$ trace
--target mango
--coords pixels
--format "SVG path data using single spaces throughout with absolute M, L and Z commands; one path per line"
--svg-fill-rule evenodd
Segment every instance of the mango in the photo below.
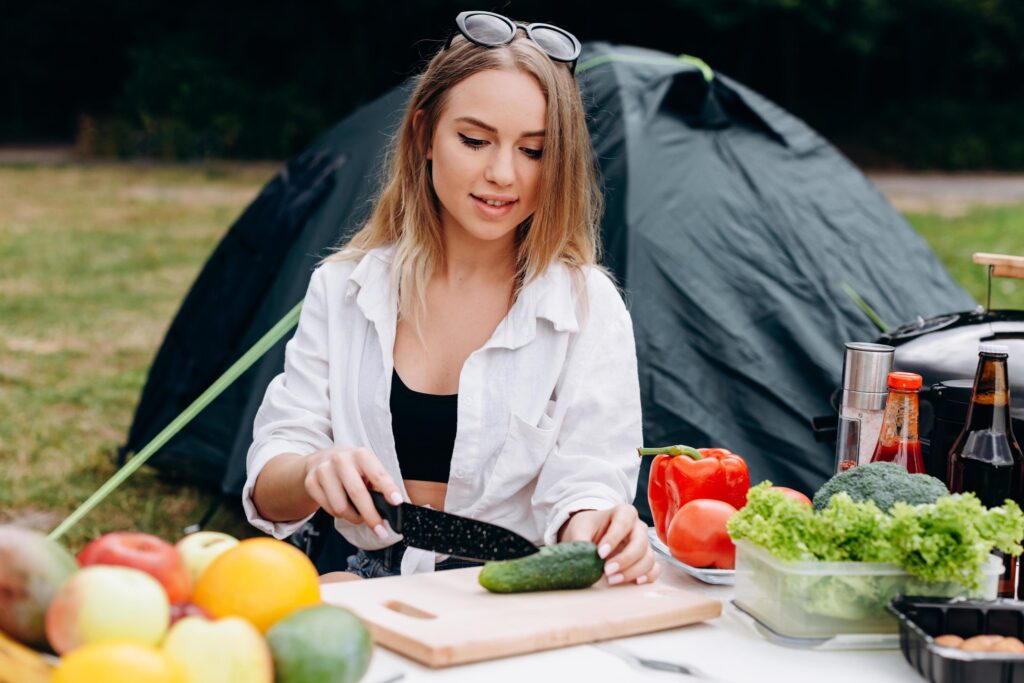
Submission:
M 0 631 L 28 646 L 38 649 L 47 649 L 44 621 L 47 608 L 60 587 L 78 568 L 78 563 L 70 552 L 58 543 L 50 540 L 42 533 L 10 525 L 0 525 Z

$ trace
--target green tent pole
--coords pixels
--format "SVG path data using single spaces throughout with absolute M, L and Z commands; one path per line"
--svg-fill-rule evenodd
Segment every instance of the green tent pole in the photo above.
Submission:
M 49 534 L 49 538 L 55 540 L 59 538 L 78 522 L 138 469 L 160 448 L 184 427 L 286 334 L 297 325 L 302 305 L 301 300 L 241 357 L 177 417 L 111 477 L 68 517 Z

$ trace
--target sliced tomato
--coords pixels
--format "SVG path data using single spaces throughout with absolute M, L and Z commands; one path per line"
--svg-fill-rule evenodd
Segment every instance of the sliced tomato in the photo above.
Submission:
M 786 487 L 774 486 L 768 489 L 778 491 L 791 498 L 811 506 L 812 502 L 810 498 L 804 494 L 796 490 Z
M 735 565 L 735 546 L 729 536 L 726 527 L 727 520 L 737 511 L 735 507 L 723 501 L 708 499 L 695 499 L 682 506 L 671 520 L 667 534 L 667 544 L 672 555 L 680 561 L 695 567 L 710 567 L 722 569 L 733 569 Z

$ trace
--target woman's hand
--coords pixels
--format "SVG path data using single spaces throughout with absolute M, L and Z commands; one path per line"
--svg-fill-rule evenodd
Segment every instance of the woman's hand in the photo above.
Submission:
M 368 484 L 375 490 L 383 494 L 394 506 L 403 503 L 399 488 L 388 474 L 376 456 L 367 448 L 330 448 L 316 452 L 305 459 L 305 473 L 303 481 L 306 492 L 329 514 L 355 524 L 367 524 L 382 539 L 387 538 L 388 534 L 370 496 Z
M 654 552 L 649 543 L 646 524 L 640 519 L 636 510 L 632 505 L 620 505 L 606 510 L 584 510 L 573 514 L 563 527 L 559 537 L 559 543 L 578 540 L 591 541 L 597 544 L 599 556 L 605 560 L 605 571 L 610 585 L 634 582 L 640 584 L 652 582 L 659 576 L 661 570 L 655 560 Z

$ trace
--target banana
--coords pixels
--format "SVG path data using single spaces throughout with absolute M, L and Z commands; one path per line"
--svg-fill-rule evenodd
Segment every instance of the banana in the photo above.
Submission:
M 46 660 L 42 654 L 23 645 L 0 632 L 0 683 L 50 683 L 54 667 Z

